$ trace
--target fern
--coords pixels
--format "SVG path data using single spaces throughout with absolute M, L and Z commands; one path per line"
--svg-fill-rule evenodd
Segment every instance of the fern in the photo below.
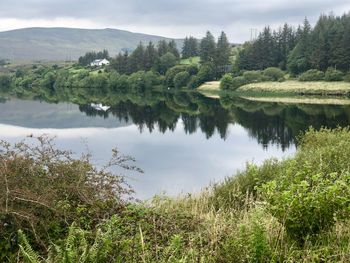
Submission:
M 39 263 L 43 262 L 40 258 L 40 257 L 33 249 L 29 243 L 24 233 L 20 230 L 18 231 L 19 241 L 20 242 L 19 246 L 21 253 L 25 262 L 34 263 Z

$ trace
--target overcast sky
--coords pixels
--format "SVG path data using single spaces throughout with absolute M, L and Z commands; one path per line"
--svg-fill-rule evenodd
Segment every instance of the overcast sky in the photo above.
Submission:
M 208 29 L 216 35 L 222 30 L 226 32 L 232 42 L 240 42 L 250 39 L 250 29 L 255 28 L 259 30 L 266 25 L 271 25 L 274 29 L 285 22 L 296 25 L 302 22 L 304 17 L 308 17 L 311 23 L 315 22 L 320 14 L 334 12 L 337 16 L 350 11 L 350 0 L 98 0 L 0 0 L 0 31 L 28 27 L 65 27 L 88 28 L 115 28 L 150 34 L 160 35 L 168 37 L 181 38 L 187 35 L 202 37 Z

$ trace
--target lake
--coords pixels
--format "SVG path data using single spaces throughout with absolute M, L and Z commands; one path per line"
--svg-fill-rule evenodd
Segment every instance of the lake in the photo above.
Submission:
M 121 153 L 132 156 L 137 160 L 136 165 L 145 171 L 141 175 L 125 173 L 136 192 L 136 197 L 143 200 L 162 193 L 176 195 L 180 193 L 197 192 L 214 182 L 222 181 L 225 177 L 233 175 L 236 171 L 245 167 L 246 161 L 259 164 L 268 158 L 275 157 L 280 159 L 293 155 L 297 146 L 297 136 L 311 125 L 317 129 L 323 126 L 332 127 L 350 125 L 350 107 L 338 105 L 287 104 L 266 102 L 253 102 L 238 97 L 224 96 L 219 99 L 208 98 L 200 94 L 192 92 L 182 93 L 167 93 L 157 92 L 141 94 L 111 94 L 106 97 L 85 91 L 84 96 L 75 94 L 69 97 L 61 97 L 54 93 L 49 96 L 3 96 L 0 105 L 0 139 L 12 142 L 20 141 L 29 135 L 49 134 L 56 137 L 56 143 L 59 148 L 73 150 L 77 155 L 88 150 L 93 154 L 93 162 L 97 165 L 104 165 L 111 156 L 111 150 L 116 147 Z M 99 110 L 91 106 L 93 102 L 111 106 L 107 111 Z

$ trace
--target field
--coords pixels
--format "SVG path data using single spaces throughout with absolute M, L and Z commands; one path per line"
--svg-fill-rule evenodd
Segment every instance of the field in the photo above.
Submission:
M 330 105 L 350 105 L 350 100 L 345 98 L 323 97 L 322 98 L 316 97 L 303 97 L 300 96 L 296 97 L 242 97 L 242 98 L 250 101 L 265 102 L 275 103 L 294 104 L 311 104 Z
M 236 91 L 243 92 L 250 92 L 273 93 L 289 93 L 309 95 L 346 95 L 350 94 L 350 83 L 344 82 L 322 82 L 324 81 L 316 82 L 301 82 L 293 80 L 282 82 L 265 82 L 248 84 L 241 87 Z

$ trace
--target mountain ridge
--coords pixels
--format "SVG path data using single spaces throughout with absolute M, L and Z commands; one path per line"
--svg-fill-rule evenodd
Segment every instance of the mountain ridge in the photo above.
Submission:
M 82 55 L 89 51 L 98 51 L 107 49 L 112 57 L 124 49 L 131 51 L 141 42 L 148 43 L 149 41 L 156 42 L 163 39 L 169 41 L 173 39 L 165 37 L 140 33 L 135 33 L 130 31 L 110 28 L 100 29 L 86 29 L 76 28 L 54 27 L 30 27 L 0 32 L 0 58 L 14 61 L 19 60 L 49 60 L 53 61 L 76 60 Z M 183 42 L 183 39 L 175 39 L 179 50 Z

